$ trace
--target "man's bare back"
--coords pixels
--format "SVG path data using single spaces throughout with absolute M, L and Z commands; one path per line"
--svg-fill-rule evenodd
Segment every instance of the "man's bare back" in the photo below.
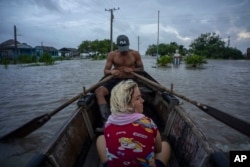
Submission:
M 143 64 L 139 52 L 132 50 L 127 50 L 129 51 L 122 52 L 116 51 L 110 52 L 107 58 L 106 64 L 104 69 L 104 73 L 105 75 L 110 74 L 114 75 L 115 77 L 122 78 L 130 78 L 134 77 L 130 74 L 130 72 L 135 71 L 143 71 Z

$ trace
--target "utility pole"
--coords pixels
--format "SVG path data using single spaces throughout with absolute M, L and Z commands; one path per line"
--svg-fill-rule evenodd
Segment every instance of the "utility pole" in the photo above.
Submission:
M 231 46 L 230 45 L 230 36 L 228 36 L 228 46 L 227 47 Z
M 110 51 L 113 51 L 113 20 L 114 18 L 113 11 L 118 10 L 119 10 L 119 6 L 116 10 L 116 8 L 109 9 L 105 9 L 105 11 L 109 11 L 111 15 L 110 20 Z
M 140 37 L 138 35 L 138 53 L 139 51 L 139 50 L 140 46 L 139 48 L 140 42 Z
M 18 54 L 17 51 L 17 38 L 16 27 L 14 24 L 14 42 L 15 48 L 15 52 L 14 55 L 16 59 Z
M 159 38 L 159 15 L 160 11 L 158 9 L 158 25 L 157 38 L 157 59 L 158 57 L 158 52 Z

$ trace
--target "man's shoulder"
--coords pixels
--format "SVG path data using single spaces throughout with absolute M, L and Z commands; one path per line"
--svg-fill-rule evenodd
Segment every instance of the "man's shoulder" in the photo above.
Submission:
M 129 52 L 138 53 L 140 53 L 138 51 L 131 49 L 129 49 Z
M 113 56 L 117 55 L 118 52 L 116 51 L 112 51 L 108 53 L 108 57 L 115 57 Z
M 118 50 L 116 50 L 109 52 L 108 56 L 109 55 L 112 55 L 110 56 L 115 55 L 116 55 L 120 53 Z
M 128 51 L 128 54 L 130 54 L 137 57 L 140 57 L 140 55 L 138 51 L 131 49 Z
M 140 57 L 140 53 L 138 51 L 131 49 L 129 49 L 127 53 L 128 54 L 138 57 Z M 121 54 L 121 52 L 117 50 L 113 50 L 115 51 L 112 51 L 107 55 L 111 57 L 120 56 Z

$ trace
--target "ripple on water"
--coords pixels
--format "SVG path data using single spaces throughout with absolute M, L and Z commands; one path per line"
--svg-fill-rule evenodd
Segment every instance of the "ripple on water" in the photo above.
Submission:
M 97 83 L 103 75 L 103 71 L 105 61 L 77 60 L 61 61 L 52 66 L 24 67 L 16 65 L 10 65 L 8 69 L 0 68 L 0 75 L 1 79 L 0 84 L 0 136 L 14 129 L 35 117 L 53 110 L 82 91 L 83 85 L 87 89 L 92 85 Z M 151 68 L 155 65 L 156 59 L 149 57 L 143 57 L 144 69 L 161 84 L 168 88 L 173 83 L 175 92 L 184 95 L 189 98 L 214 107 L 233 115 L 248 121 L 250 120 L 249 108 L 250 100 L 249 95 L 250 89 L 249 85 L 250 81 L 250 61 L 227 61 L 209 60 L 203 69 L 197 70 L 185 68 L 185 64 L 181 64 L 179 67 L 159 68 Z M 0 162 L 1 166 L 25 166 L 36 151 L 45 146 L 47 142 L 60 128 L 75 111 L 76 108 L 74 104 L 72 107 L 62 110 L 51 118 L 46 124 L 36 131 L 18 142 L 10 144 L 4 144 L 0 143 Z M 217 147 L 225 151 L 233 149 L 246 149 L 250 150 L 250 139 L 226 126 L 185 101 L 181 100 L 184 103 L 183 106 L 192 117 L 194 122 L 203 130 L 209 140 L 214 143 Z

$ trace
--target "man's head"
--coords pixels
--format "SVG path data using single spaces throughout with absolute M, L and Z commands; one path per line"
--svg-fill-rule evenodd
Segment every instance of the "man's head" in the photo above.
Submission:
M 129 49 L 129 40 L 127 36 L 125 35 L 119 35 L 117 38 L 117 46 L 119 51 L 122 52 L 130 50 Z

